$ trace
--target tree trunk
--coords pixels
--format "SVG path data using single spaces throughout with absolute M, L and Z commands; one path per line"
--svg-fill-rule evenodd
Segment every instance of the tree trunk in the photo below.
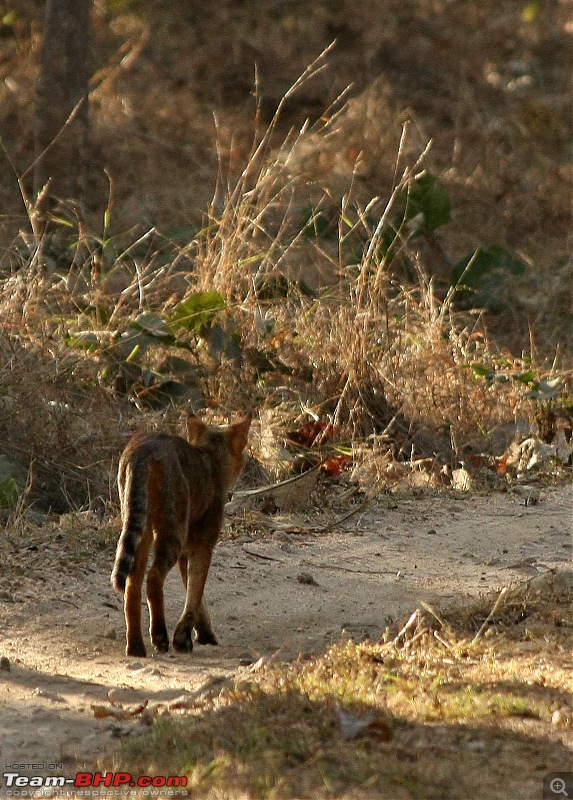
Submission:
M 35 149 L 34 190 L 39 194 L 49 179 L 49 187 L 39 210 L 44 210 L 50 206 L 55 198 L 81 200 L 83 192 L 85 159 L 88 141 L 89 19 L 91 0 L 47 0 L 40 63 L 40 71 L 36 92 L 35 125 Z

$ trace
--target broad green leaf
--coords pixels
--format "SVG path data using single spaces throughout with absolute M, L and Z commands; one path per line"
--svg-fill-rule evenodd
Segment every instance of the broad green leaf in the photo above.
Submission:
M 441 226 L 449 222 L 451 218 L 451 205 L 447 189 L 437 177 L 425 171 L 415 177 L 404 190 L 400 197 L 399 205 L 403 210 L 403 222 L 410 222 L 419 216 L 420 222 L 416 229 L 425 233 L 431 233 Z
M 183 226 L 176 226 L 159 230 L 158 235 L 163 238 L 178 244 L 184 244 L 192 242 L 199 232 L 197 226 L 188 225 Z
M 508 374 L 496 372 L 497 371 L 479 363 L 472 363 L 468 365 L 472 370 L 475 376 L 485 378 L 490 384 L 497 383 L 506 383 L 509 379 Z
M 480 248 L 464 257 L 453 267 L 450 278 L 451 283 L 461 293 L 465 290 L 472 291 L 471 302 L 474 307 L 479 307 L 483 306 L 495 311 L 501 311 L 506 306 L 505 291 L 509 282 L 513 279 L 521 277 L 525 272 L 525 264 L 504 248 L 495 245 L 487 248 Z
M 472 370 L 474 374 L 479 377 L 484 377 L 489 380 L 493 380 L 495 373 L 494 371 L 484 365 L 477 363 L 471 363 L 469 366 Z
M 329 216 L 325 211 L 312 208 L 308 208 L 303 214 L 303 218 L 301 221 L 301 228 L 304 235 L 313 239 L 332 238 L 337 235 L 337 223 L 333 224 L 332 214 Z
M 167 355 L 158 367 L 158 373 L 164 377 L 174 377 L 185 379 L 187 383 L 191 380 L 194 382 L 203 377 L 204 377 L 204 371 L 200 366 L 178 356 L 172 355 Z
M 65 339 L 66 346 L 81 349 L 90 352 L 96 351 L 100 345 L 97 333 L 93 331 L 81 331 L 76 333 L 70 333 L 66 334 Z
M 116 338 L 106 352 L 116 360 L 121 361 L 129 359 L 132 361 L 150 347 L 169 343 L 140 329 L 132 324 L 129 329 Z
M 258 279 L 255 284 L 258 300 L 278 300 L 288 297 L 291 293 L 300 294 L 309 297 L 315 297 L 315 293 L 303 279 L 295 281 L 290 281 L 283 275 L 270 275 L 270 276 Z
M 159 383 L 155 383 L 148 387 L 140 390 L 137 394 L 137 398 L 140 404 L 155 410 L 160 410 L 173 405 L 177 406 L 190 405 L 194 408 L 201 408 L 205 406 L 205 402 L 203 394 L 198 386 L 184 383 L 172 380 L 168 380 Z
M 182 328 L 200 334 L 203 327 L 210 324 L 219 311 L 225 308 L 225 302 L 218 291 L 213 290 L 206 292 L 196 292 L 190 295 L 175 307 L 167 321 L 169 328 L 173 331 Z
M 495 245 L 488 248 L 480 248 L 460 260 L 452 269 L 451 278 L 452 286 L 459 282 L 463 287 L 477 288 L 497 274 L 503 276 L 512 275 L 518 277 L 523 275 L 525 271 L 525 264 L 515 257 L 508 251 L 501 247 Z
M 528 370 L 528 371 L 520 373 L 516 373 L 512 375 L 512 378 L 517 381 L 526 385 L 529 385 L 535 382 L 535 374 L 532 370 Z
M 13 508 L 17 504 L 19 497 L 19 489 L 18 484 L 15 478 L 8 478 L 0 482 L 0 508 Z

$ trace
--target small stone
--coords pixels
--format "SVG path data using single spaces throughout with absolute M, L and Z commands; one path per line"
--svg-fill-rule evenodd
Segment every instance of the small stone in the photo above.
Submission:
M 539 489 L 533 486 L 522 484 L 512 487 L 511 493 L 517 496 L 522 500 L 524 505 L 529 506 L 536 505 L 540 502 L 541 493 Z
M 67 703 L 68 702 L 65 698 L 60 695 L 50 692 L 40 687 L 37 687 L 33 690 L 32 695 L 34 697 L 40 697 L 44 699 L 48 700 L 52 702 L 63 703 Z
M 310 573 L 302 572 L 297 575 L 297 581 L 302 584 L 307 585 L 311 585 L 316 586 L 320 585 L 318 583 Z
M 556 726 L 567 727 L 571 724 L 571 713 L 570 709 L 565 706 L 561 708 L 554 711 L 551 717 L 551 721 L 552 725 Z
M 116 629 L 112 627 L 113 628 L 109 628 L 103 633 L 104 638 L 112 640 L 116 640 L 117 638 L 117 631 Z
M 6 656 L 2 656 L 0 659 L 0 671 L 6 672 L 10 672 L 11 668 L 10 662 L 8 658 Z

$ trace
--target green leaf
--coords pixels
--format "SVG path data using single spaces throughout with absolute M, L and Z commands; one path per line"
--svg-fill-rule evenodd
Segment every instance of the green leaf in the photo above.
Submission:
M 172 380 L 168 380 L 159 383 L 155 383 L 148 387 L 144 388 L 137 392 L 137 397 L 138 401 L 141 405 L 154 410 L 159 410 L 164 409 L 170 406 L 178 406 L 189 405 L 194 408 L 205 408 L 205 399 L 198 385 L 192 385 Z
M 290 281 L 283 275 L 272 275 L 256 279 L 255 286 L 258 300 L 277 300 L 286 298 L 293 293 L 300 294 L 309 297 L 314 297 L 315 293 L 303 279 L 295 281 Z
M 509 379 L 508 374 L 497 372 L 496 370 L 479 363 L 472 363 L 468 365 L 472 370 L 475 376 L 485 378 L 489 384 L 498 383 L 506 383 Z
M 12 508 L 16 506 L 19 498 L 19 489 L 18 484 L 15 478 L 8 478 L 0 482 L 0 508 Z
M 187 360 L 174 355 L 167 355 L 160 364 L 158 368 L 159 375 L 164 377 L 183 378 L 187 383 L 191 379 L 195 382 L 204 377 L 204 371 L 200 366 Z
M 132 361 L 142 354 L 150 347 L 170 343 L 140 329 L 139 326 L 130 323 L 129 329 L 116 338 L 108 348 L 106 352 L 113 360 L 122 361 L 129 359 Z
M 96 331 L 81 331 L 73 334 L 69 333 L 65 335 L 65 343 L 68 347 L 81 349 L 90 352 L 96 351 L 100 345 Z
M 420 223 L 417 227 L 416 232 L 420 231 L 427 234 L 433 232 L 439 227 L 449 222 L 451 218 L 451 205 L 447 189 L 437 177 L 425 171 L 415 177 L 403 191 L 399 200 L 399 207 L 403 209 L 403 222 L 409 222 L 414 221 L 416 217 L 420 217 Z
M 469 366 L 473 372 L 476 377 L 484 377 L 489 380 L 493 380 L 496 372 L 492 370 L 484 365 L 477 363 L 471 363 Z
M 456 287 L 459 293 L 463 295 L 464 290 L 472 292 L 471 303 L 474 307 L 486 307 L 494 311 L 503 310 L 507 304 L 505 291 L 510 281 L 524 275 L 526 267 L 524 263 L 508 251 L 501 247 L 494 245 L 487 248 L 479 248 L 463 258 L 453 267 L 450 278 L 451 284 Z
M 199 231 L 196 226 L 188 225 L 176 226 L 159 230 L 157 232 L 159 236 L 172 242 L 178 244 L 186 244 L 192 242 L 195 238 Z
M 451 278 L 452 285 L 459 283 L 465 287 L 478 288 L 489 280 L 494 280 L 496 276 L 504 277 L 508 274 L 519 277 L 525 273 L 525 266 L 523 262 L 516 258 L 504 248 L 495 245 L 488 248 L 480 248 L 460 260 L 452 269 Z
M 520 373 L 513 374 L 512 377 L 515 380 L 526 385 L 529 385 L 535 382 L 535 374 L 532 370 L 528 370 L 528 371 Z
M 170 330 L 174 331 L 182 328 L 200 334 L 203 328 L 211 323 L 219 311 L 225 308 L 225 302 L 218 291 L 213 290 L 206 292 L 196 292 L 190 295 L 175 307 L 167 322 Z
M 304 236 L 315 239 L 332 238 L 336 236 L 338 226 L 336 220 L 333 221 L 333 215 L 327 213 L 323 210 L 318 210 L 310 207 L 303 212 L 301 223 L 301 229 Z

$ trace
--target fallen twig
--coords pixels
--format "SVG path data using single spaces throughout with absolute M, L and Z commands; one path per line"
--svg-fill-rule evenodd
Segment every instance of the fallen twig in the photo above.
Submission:
M 370 570 L 350 568 L 332 564 L 326 564 L 305 560 L 300 562 L 306 566 L 324 569 L 354 573 L 372 575 L 381 575 L 388 574 L 395 575 L 397 570 Z
M 248 549 L 243 545 L 243 551 L 248 554 L 255 557 L 270 561 L 275 561 L 283 564 L 283 561 L 272 556 L 267 555 Z
M 482 624 L 480 628 L 471 642 L 470 647 L 474 645 L 480 639 L 487 627 L 490 621 L 496 612 L 508 591 L 508 587 L 503 587 L 491 610 Z
M 311 529 L 315 532 L 321 533 L 329 530 L 343 523 L 356 514 L 357 514 L 366 509 L 371 502 L 371 500 L 366 500 L 358 506 L 353 508 L 348 512 L 340 517 L 325 525 Z
M 439 635 L 437 631 L 434 630 L 433 633 L 434 638 L 447 649 L 451 651 L 451 646 Z
M 408 620 L 396 636 L 391 642 L 392 645 L 396 646 L 400 640 L 419 620 L 420 616 L 420 610 L 416 609 L 410 616 Z
M 417 633 L 410 639 L 404 643 L 404 649 L 409 649 L 418 641 L 429 632 L 429 628 L 424 628 Z
M 421 603 L 422 607 L 432 615 L 440 624 L 444 629 L 451 628 L 440 616 L 427 602 L 422 601 Z
M 284 480 L 277 483 L 257 488 L 258 489 L 238 491 L 234 493 L 232 503 L 236 500 L 258 496 L 289 485 L 295 483 L 317 471 L 327 459 L 324 459 L 308 470 L 292 477 Z

